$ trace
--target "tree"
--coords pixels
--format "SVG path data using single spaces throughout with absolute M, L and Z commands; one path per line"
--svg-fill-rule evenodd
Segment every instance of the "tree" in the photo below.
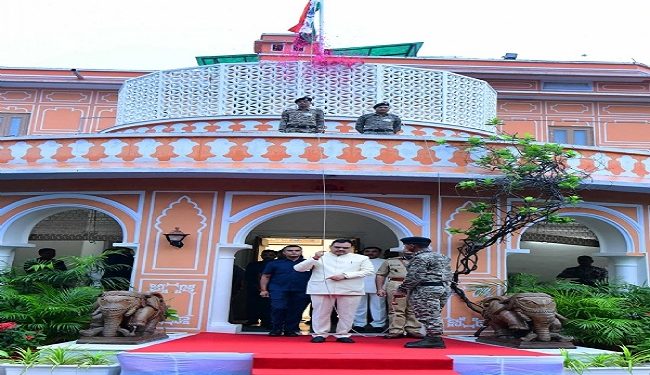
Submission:
M 539 221 L 562 223 L 572 222 L 571 218 L 558 216 L 558 211 L 564 207 L 582 202 L 577 192 L 583 180 L 588 177 L 586 173 L 572 169 L 567 161 L 578 156 L 576 152 L 553 143 L 539 143 L 531 136 L 518 137 L 517 135 L 500 134 L 488 137 L 469 137 L 467 151 L 476 165 L 488 171 L 489 177 L 461 181 L 456 187 L 465 192 L 473 192 L 478 199 L 470 203 L 466 211 L 476 214 L 466 229 L 448 228 L 448 233 L 465 235 L 460 248 L 452 284 L 452 288 L 472 310 L 479 312 L 478 306 L 470 301 L 458 284 L 460 275 L 466 275 L 477 269 L 478 255 L 480 251 L 506 239 L 510 235 L 530 224 Z M 494 119 L 487 124 L 502 125 L 500 119 Z

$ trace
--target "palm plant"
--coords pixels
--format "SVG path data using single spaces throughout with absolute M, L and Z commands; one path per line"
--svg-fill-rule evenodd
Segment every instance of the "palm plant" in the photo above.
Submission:
M 45 343 L 50 344 L 78 338 L 78 331 L 88 326 L 96 299 L 103 291 L 102 285 L 97 285 L 90 275 L 113 267 L 106 264 L 105 260 L 108 253 L 104 252 L 100 255 L 62 258 L 69 265 L 69 269 L 65 271 L 60 271 L 41 265 L 34 266 L 33 272 L 26 274 L 20 274 L 15 269 L 0 274 L 0 321 L 8 321 L 18 323 L 21 327 L 42 333 L 46 336 Z M 115 287 L 116 283 L 125 283 L 124 279 L 106 280 L 105 284 Z

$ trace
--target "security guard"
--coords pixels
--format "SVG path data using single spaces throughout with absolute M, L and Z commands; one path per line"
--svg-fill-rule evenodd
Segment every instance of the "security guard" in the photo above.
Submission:
M 310 109 L 313 100 L 310 96 L 305 96 L 294 100 L 298 107 L 297 109 L 288 109 L 284 111 L 281 116 L 281 121 L 279 127 L 279 131 L 289 133 L 324 133 L 324 114 L 322 110 L 318 109 Z
M 389 114 L 390 105 L 386 102 L 382 102 L 374 105 L 375 113 L 361 115 L 357 120 L 355 128 L 359 133 L 380 135 L 395 134 L 401 130 L 401 119 L 397 115 Z
M 450 258 L 441 254 L 432 252 L 428 247 L 432 241 L 428 238 L 422 237 L 407 237 L 401 239 L 405 249 L 411 249 L 414 255 L 407 269 L 407 275 L 395 294 L 393 298 L 400 298 L 408 296 L 408 301 L 412 307 L 416 318 L 424 325 L 426 334 L 422 340 L 406 343 L 405 348 L 446 348 L 441 336 L 443 332 L 443 324 L 441 316 L 441 311 L 451 294 L 450 284 L 452 279 L 451 262 Z
M 393 299 L 394 294 L 406 277 L 408 265 L 413 256 L 413 254 L 410 249 L 404 249 L 401 256 L 385 260 L 376 273 L 375 282 L 376 280 L 377 295 L 381 297 L 387 297 L 389 302 L 388 314 L 389 324 L 388 331 L 384 338 L 390 339 L 399 338 L 403 338 L 405 334 L 409 337 L 419 338 L 423 337 L 420 331 L 422 326 L 416 318 L 411 307 L 406 298 Z M 391 301 L 396 302 L 391 305 Z

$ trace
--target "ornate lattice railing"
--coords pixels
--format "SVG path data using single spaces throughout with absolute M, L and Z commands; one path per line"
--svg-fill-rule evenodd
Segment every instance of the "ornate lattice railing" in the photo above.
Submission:
M 496 116 L 496 92 L 484 81 L 448 72 L 391 65 L 369 64 L 360 64 L 350 67 L 342 65 L 326 66 L 303 62 L 262 62 L 264 63 L 223 64 L 175 70 L 161 71 L 126 81 L 119 93 L 117 125 L 174 119 L 203 118 L 222 116 L 253 116 L 278 115 L 285 109 L 292 106 L 294 98 L 308 94 L 315 98 L 314 106 L 323 109 L 326 115 L 340 117 L 355 117 L 373 110 L 371 106 L 380 101 L 387 101 L 391 103 L 393 113 L 400 115 L 403 120 L 444 124 L 488 131 L 493 130 L 483 124 Z

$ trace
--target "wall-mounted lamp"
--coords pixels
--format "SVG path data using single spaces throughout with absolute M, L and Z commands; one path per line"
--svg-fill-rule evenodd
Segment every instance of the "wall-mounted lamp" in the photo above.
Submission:
M 175 230 L 165 234 L 164 235 L 169 242 L 171 246 L 178 247 L 176 248 L 181 248 L 185 245 L 182 242 L 184 238 L 188 236 L 190 234 L 186 234 L 181 231 L 180 231 L 179 227 L 175 227 Z

